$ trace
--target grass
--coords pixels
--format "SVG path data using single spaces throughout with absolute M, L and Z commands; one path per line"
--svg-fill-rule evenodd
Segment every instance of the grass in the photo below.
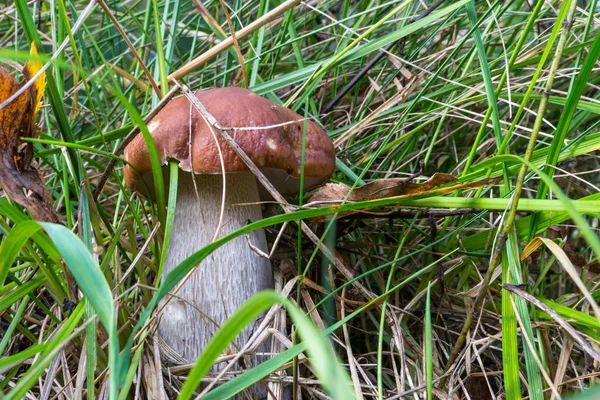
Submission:
M 547 399 L 555 395 L 594 399 L 598 379 L 594 361 L 579 339 L 597 347 L 600 342 L 600 322 L 597 318 L 600 203 L 598 169 L 600 93 L 598 16 L 595 1 L 446 1 L 424 14 L 434 2 L 357 0 L 303 1 L 216 53 L 218 45 L 286 2 L 262 0 L 205 1 L 199 9 L 191 2 L 169 0 L 90 3 L 81 0 L 23 1 L 0 5 L 0 57 L 10 70 L 26 61 L 31 41 L 36 43 L 51 63 L 34 149 L 62 224 L 39 223 L 3 194 L 0 199 L 0 398 L 145 398 L 157 390 L 169 397 L 190 398 L 201 381 L 217 383 L 210 367 L 243 327 L 264 310 L 281 317 L 268 319 L 262 328 L 279 341 L 279 350 L 263 364 L 227 374 L 203 398 L 226 399 L 261 381 L 280 383 L 304 398 L 440 398 L 449 391 L 461 398 Z M 499 184 L 472 189 L 445 190 L 315 208 L 306 207 L 311 194 L 289 199 L 291 207 L 265 206 L 265 218 L 219 238 L 160 279 L 173 220 L 175 189 L 155 180 L 157 204 L 145 202 L 123 184 L 120 146 L 134 128 L 151 143 L 144 119 L 176 85 L 168 78 L 202 55 L 204 62 L 177 79 L 192 89 L 241 85 L 323 124 L 336 145 L 337 165 L 332 181 L 354 187 L 380 179 L 410 176 L 425 166 L 418 183 L 438 172 L 452 174 L 465 186 L 489 177 L 503 177 Z M 160 300 L 198 263 L 229 240 L 256 229 L 265 229 L 271 246 L 283 225 L 283 238 L 273 256 L 274 265 L 283 264 L 278 292 L 265 292 L 253 298 L 223 325 L 197 362 L 173 366 L 153 339 Z M 383 48 L 393 45 L 326 114 L 321 111 Z M 322 250 L 293 222 L 323 215 L 342 216 L 339 220 L 312 226 Z M 499 286 L 505 283 L 526 285 L 521 288 L 557 313 L 551 314 Z M 110 160 L 117 163 L 99 197 L 93 195 Z M 562 330 L 558 317 L 573 325 L 575 335 Z M 154 382 L 143 377 L 149 370 L 164 378 Z M 154 170 L 161 169 L 155 148 L 152 154 Z

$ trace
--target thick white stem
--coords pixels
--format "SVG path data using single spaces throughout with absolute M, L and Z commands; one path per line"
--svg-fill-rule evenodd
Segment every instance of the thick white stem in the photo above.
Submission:
M 272 274 L 270 261 L 259 256 L 249 246 L 246 237 L 242 236 L 222 246 L 203 261 L 177 294 L 178 298 L 171 299 L 161 315 L 158 330 L 165 342 L 183 357 L 194 362 L 218 328 L 210 319 L 220 326 L 249 298 L 260 291 L 272 287 Z M 218 175 L 195 175 L 198 192 L 197 197 L 190 173 L 180 173 L 177 203 L 172 235 L 164 269 L 165 274 L 194 252 L 210 243 L 217 227 L 221 207 L 222 189 L 222 177 Z M 262 218 L 260 205 L 244 206 L 233 206 L 240 203 L 257 203 L 259 199 L 255 177 L 250 172 L 228 174 L 224 216 L 221 236 L 247 224 L 249 220 L 255 221 Z M 261 229 L 250 234 L 252 244 L 263 251 L 268 252 L 264 233 Z M 253 330 L 250 325 L 234 340 L 239 347 L 245 343 Z

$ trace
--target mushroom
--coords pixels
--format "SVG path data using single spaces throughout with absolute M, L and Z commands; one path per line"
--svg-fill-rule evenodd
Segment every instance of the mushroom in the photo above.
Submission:
M 194 252 L 210 243 L 217 227 L 222 203 L 222 171 L 218 148 L 210 128 L 186 97 L 182 96 L 172 100 L 147 124 L 164 166 L 171 160 L 178 161 L 180 169 L 176 208 L 172 234 L 163 273 L 167 273 Z M 158 327 L 159 334 L 170 347 L 187 360 L 195 360 L 220 325 L 251 296 L 262 290 L 272 287 L 271 262 L 252 249 L 245 237 L 239 237 L 213 252 L 191 276 L 165 308 Z M 195 92 L 197 97 L 222 126 L 230 129 L 229 133 L 280 193 L 287 195 L 298 194 L 300 180 L 304 118 L 291 110 L 273 103 L 246 89 L 229 87 Z M 255 177 L 230 146 L 214 131 L 222 153 L 226 175 L 226 194 L 221 234 L 228 233 L 262 217 L 259 190 Z M 312 121 L 307 121 L 304 172 L 304 191 L 320 185 L 329 179 L 334 169 L 334 148 L 329 136 Z M 153 195 L 152 173 L 147 148 L 142 136 L 138 135 L 125 149 L 124 159 L 131 165 L 124 168 L 125 181 L 129 187 L 146 197 Z M 249 235 L 251 244 L 266 253 L 267 247 L 264 231 L 260 230 Z M 238 337 L 241 344 L 250 338 L 251 327 L 247 327 Z M 254 205 L 233 206 L 242 203 Z

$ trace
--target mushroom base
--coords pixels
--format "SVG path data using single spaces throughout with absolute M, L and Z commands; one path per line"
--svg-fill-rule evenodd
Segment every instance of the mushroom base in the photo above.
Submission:
M 219 327 L 249 298 L 260 291 L 272 287 L 272 273 L 270 261 L 261 257 L 249 247 L 247 236 L 241 236 L 229 242 L 215 251 L 201 263 L 174 297 L 168 303 L 161 314 L 158 331 L 163 340 L 182 357 L 191 362 L 195 361 Z M 179 176 L 178 195 L 172 235 L 163 274 L 167 273 L 189 256 L 211 242 L 218 224 L 222 198 L 222 175 L 197 175 L 193 176 L 198 191 L 197 195 L 191 173 L 180 172 Z M 227 174 L 225 206 L 220 237 L 245 225 L 250 221 L 262 219 L 261 205 L 237 206 L 233 204 L 260 202 L 255 177 L 249 172 Z M 266 253 L 267 247 L 264 231 L 260 230 L 250 233 L 251 244 Z M 230 349 L 234 353 L 246 343 L 252 332 L 252 325 L 241 332 Z M 252 357 L 248 360 L 253 364 L 263 361 L 258 357 Z

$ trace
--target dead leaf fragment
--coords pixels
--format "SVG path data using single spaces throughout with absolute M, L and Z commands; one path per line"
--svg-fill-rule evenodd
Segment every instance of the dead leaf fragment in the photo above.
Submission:
M 442 195 L 457 190 L 470 189 L 497 184 L 502 178 L 485 179 L 475 182 L 462 184 L 452 175 L 441 173 L 436 173 L 424 183 L 415 183 L 405 178 L 396 178 L 375 180 L 355 189 L 351 192 L 347 185 L 339 183 L 329 183 L 317 190 L 310 200 L 309 205 L 314 206 L 326 206 L 332 203 L 339 203 L 343 201 L 358 202 L 388 198 Z M 364 210 L 354 210 L 337 213 L 337 218 L 357 213 Z M 329 216 L 321 216 L 310 219 L 314 224 L 328 220 Z M 452 185 L 437 189 L 433 188 L 451 184 Z
M 430 190 L 435 187 L 450 183 L 458 183 L 457 179 L 450 174 L 436 173 L 425 182 L 419 184 L 411 182 L 404 178 L 395 178 L 375 180 L 364 185 L 354 189 L 348 196 L 350 189 L 347 185 L 341 184 L 329 183 L 322 187 L 311 197 L 310 202 L 322 202 L 341 201 L 347 198 L 348 201 L 356 202 L 369 200 L 373 200 L 410 194 L 418 194 Z
M 450 183 L 458 183 L 457 179 L 450 174 L 436 173 L 425 182 L 420 184 L 410 182 L 403 178 L 382 179 L 373 181 L 362 186 L 354 190 L 350 196 L 350 200 L 355 201 L 365 201 L 411 194 L 418 194 L 430 190 L 435 187 Z
M 37 131 L 36 119 L 40 108 L 42 95 L 45 87 L 45 72 L 37 79 L 35 83 L 15 99 L 0 110 L 0 184 L 7 195 L 19 204 L 27 208 L 36 220 L 58 222 L 58 217 L 52 206 L 52 198 L 45 186 L 44 181 L 35 161 L 33 161 L 33 143 L 22 141 L 22 137 L 37 137 Z M 4 102 L 22 87 L 5 68 L 0 67 L 0 103 Z M 42 63 L 38 61 L 30 61 L 25 64 L 22 72 L 26 82 L 42 69 Z M 37 49 L 34 42 L 31 49 L 31 55 L 37 55 Z
M 338 202 L 346 198 L 346 196 L 351 188 L 344 184 L 340 183 L 327 183 L 327 184 L 318 189 L 309 200 L 311 203 L 316 202 L 320 203 L 331 202 L 333 201 Z

